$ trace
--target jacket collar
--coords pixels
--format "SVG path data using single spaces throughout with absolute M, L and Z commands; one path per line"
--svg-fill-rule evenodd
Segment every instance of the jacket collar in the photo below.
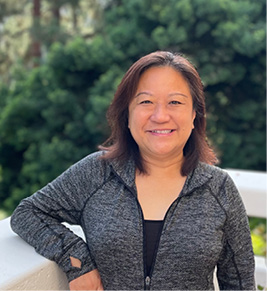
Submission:
M 135 187 L 135 168 L 136 168 L 134 160 L 130 158 L 125 162 L 120 162 L 116 159 L 112 160 L 110 163 L 111 168 L 113 173 L 127 186 L 133 188 Z
M 208 165 L 204 163 L 199 162 L 197 166 L 188 176 L 186 180 L 186 182 L 183 188 L 182 192 L 180 196 L 188 195 L 189 194 L 194 190 L 206 184 L 213 176 L 212 174 L 213 170 L 213 166 Z
M 213 176 L 212 174 L 214 167 L 203 163 L 199 162 L 197 166 L 188 176 L 185 184 L 182 191 L 181 196 L 189 194 L 195 189 L 200 187 L 207 183 Z M 117 177 L 128 187 L 135 189 L 135 163 L 133 159 L 130 159 L 123 163 L 121 163 L 115 159 L 110 162 L 112 170 Z

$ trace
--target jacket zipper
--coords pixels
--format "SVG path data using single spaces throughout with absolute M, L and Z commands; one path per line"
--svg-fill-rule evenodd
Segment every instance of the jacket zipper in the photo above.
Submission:
M 159 246 L 162 234 L 163 229 L 169 212 L 173 205 L 176 203 L 178 204 L 181 198 L 181 196 L 180 198 L 181 192 L 180 194 L 172 203 L 169 207 L 165 214 L 161 227 L 159 231 L 155 248 L 153 256 L 153 259 L 150 272 L 148 275 L 147 272 L 146 272 L 145 279 L 145 290 L 150 290 L 151 284 L 151 280 L 154 269 L 155 264 Z M 144 250 L 146 245 L 145 237 L 144 235 L 144 241 L 143 239 L 144 246 Z M 144 226 L 144 219 L 143 221 L 143 228 Z M 146 268 L 145 266 L 145 272 L 146 270 Z M 145 233 L 143 234 L 145 235 Z M 138 202 L 139 204 L 139 201 Z M 141 206 L 140 207 L 141 209 Z
M 165 214 L 161 228 L 158 234 L 157 242 L 155 248 L 153 256 L 153 259 L 150 272 L 149 274 L 147 273 L 146 258 L 146 241 L 145 222 L 144 217 L 141 205 L 140 204 L 134 189 L 131 188 L 126 185 L 126 186 L 135 197 L 136 201 L 142 217 L 143 235 L 143 249 L 144 275 L 144 290 L 150 290 L 151 286 L 151 280 L 154 269 L 155 264 L 159 246 L 160 240 L 167 216 L 173 204 L 180 201 L 180 194 L 173 202 L 169 207 Z
M 145 232 L 145 228 L 144 217 L 142 209 L 137 197 L 137 192 L 131 187 L 124 183 L 124 182 L 120 176 L 115 172 L 117 171 L 113 171 L 114 174 L 122 183 L 132 194 L 134 196 L 137 203 L 137 205 L 141 214 L 142 221 L 143 237 L 143 258 L 144 266 L 143 264 L 144 282 L 144 290 L 150 290 L 150 283 L 151 279 L 150 278 L 147 274 L 146 257 L 145 259 L 146 253 L 146 249 Z
M 146 285 L 146 289 L 144 290 L 150 290 L 150 285 L 153 271 L 156 260 L 159 244 L 161 236 L 165 221 L 165 216 L 164 219 L 161 225 L 160 229 L 158 233 L 157 239 L 153 255 L 153 257 L 150 271 L 149 275 L 147 272 L 147 268 L 145 268 L 146 274 L 145 281 Z M 146 240 L 146 235 L 144 232 L 144 248 L 146 248 L 146 243 L 145 238 Z
M 144 290 L 150 290 L 151 279 L 153 268 L 154 263 L 155 259 L 155 255 L 156 251 L 155 251 L 152 265 L 150 274 L 147 274 L 146 257 L 146 237 L 145 224 L 145 220 L 142 208 L 137 197 L 137 195 L 136 191 L 132 188 L 128 186 L 123 183 L 134 196 L 138 207 L 141 214 L 142 219 L 143 237 L 143 260 L 144 264 L 143 268 L 144 276 Z M 161 234 L 162 229 L 158 232 Z M 159 246 L 156 246 L 156 250 L 158 247 Z
M 150 290 L 151 276 L 151 274 L 147 274 L 146 256 L 146 239 L 145 222 L 143 212 L 140 204 L 138 200 L 137 195 L 135 195 L 136 200 L 139 210 L 141 214 L 142 220 L 143 238 L 143 258 L 144 266 L 143 264 L 144 280 L 144 290 Z M 134 191 L 132 188 L 131 192 L 134 193 Z
M 143 237 L 143 248 L 144 276 L 144 290 L 150 290 L 151 284 L 151 280 L 155 264 L 159 246 L 160 240 L 167 216 L 171 208 L 176 202 L 179 203 L 181 197 L 182 191 L 180 194 L 172 203 L 169 207 L 165 214 L 161 228 L 158 234 L 157 242 L 155 248 L 153 256 L 153 259 L 150 272 L 151 273 L 147 274 L 146 257 L 146 239 L 145 226 L 145 222 L 143 213 L 142 208 L 137 197 L 137 194 L 135 190 L 131 187 L 125 184 L 124 182 L 118 174 L 114 171 L 113 172 L 116 176 L 126 187 L 133 195 L 135 198 L 142 217 Z
M 144 218 L 141 206 L 138 200 L 139 199 L 136 199 L 142 214 L 143 230 L 143 255 L 144 265 L 144 269 L 145 277 L 144 275 L 145 281 L 145 290 L 150 290 L 151 286 L 151 280 L 154 269 L 155 264 L 161 237 L 162 236 L 162 232 L 165 224 L 166 219 L 171 208 L 175 203 L 179 203 L 181 197 L 180 196 L 176 198 L 169 207 L 165 214 L 161 227 L 158 233 L 157 241 L 155 247 L 150 273 L 149 274 L 147 273 L 146 258 L 146 235 Z
M 150 284 L 151 280 L 149 276 L 146 276 L 145 279 L 145 290 L 150 290 Z

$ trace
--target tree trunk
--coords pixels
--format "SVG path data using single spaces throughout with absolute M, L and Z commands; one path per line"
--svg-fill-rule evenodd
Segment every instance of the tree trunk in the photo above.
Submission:
M 53 19 L 54 24 L 58 26 L 59 28 L 60 24 L 60 6 L 57 2 L 56 0 L 52 5 L 52 9 Z
M 40 21 L 41 15 L 41 0 L 33 0 L 33 6 L 32 15 L 33 19 L 32 32 L 32 41 L 31 48 L 30 52 L 31 58 L 34 58 L 34 66 L 38 66 L 39 61 L 41 57 L 41 44 L 39 34 L 40 36 L 41 25 Z
M 77 28 L 77 21 L 78 23 L 77 14 L 77 5 L 72 4 L 71 6 L 72 10 L 72 18 L 73 28 L 76 32 Z

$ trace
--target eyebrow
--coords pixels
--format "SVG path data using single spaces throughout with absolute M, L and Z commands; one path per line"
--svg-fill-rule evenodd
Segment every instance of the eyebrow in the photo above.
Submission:
M 188 96 L 182 93 L 176 92 L 168 94 L 168 97 L 171 97 L 177 95 L 182 96 L 188 98 Z M 135 95 L 135 97 L 138 97 L 140 95 L 144 95 L 142 94 L 146 95 L 153 96 L 153 94 L 149 92 L 145 91 L 142 91 Z
M 177 95 L 178 95 L 188 98 L 188 96 L 182 93 L 176 92 L 172 93 L 171 93 L 167 96 L 171 97 Z
M 152 94 L 146 91 L 141 91 L 143 92 L 140 92 L 136 95 L 134 96 L 137 97 L 140 95 L 144 95 L 143 94 L 147 95 L 152 96 Z

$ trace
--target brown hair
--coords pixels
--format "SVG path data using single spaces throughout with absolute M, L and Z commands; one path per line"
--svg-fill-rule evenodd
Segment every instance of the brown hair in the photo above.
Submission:
M 196 112 L 196 117 L 194 121 L 194 128 L 183 150 L 184 154 L 184 162 L 182 166 L 181 174 L 186 176 L 195 168 L 199 161 L 214 165 L 217 161 L 215 154 L 207 142 L 206 131 L 205 100 L 202 83 L 198 73 L 192 64 L 185 58 L 179 54 L 174 54 L 170 52 L 161 51 L 157 51 L 141 58 L 132 65 L 126 73 L 123 78 L 115 93 L 114 98 L 107 112 L 107 119 L 111 129 L 111 134 L 107 141 L 99 148 L 106 151 L 103 157 L 105 159 L 117 159 L 122 163 L 131 157 L 134 159 L 136 166 L 141 173 L 147 173 L 142 160 L 138 146 L 132 136 L 128 128 L 128 107 L 137 89 L 138 83 L 141 76 L 146 70 L 152 67 L 156 67 L 169 66 L 180 72 L 189 85 L 190 91 L 193 101 L 193 107 Z

